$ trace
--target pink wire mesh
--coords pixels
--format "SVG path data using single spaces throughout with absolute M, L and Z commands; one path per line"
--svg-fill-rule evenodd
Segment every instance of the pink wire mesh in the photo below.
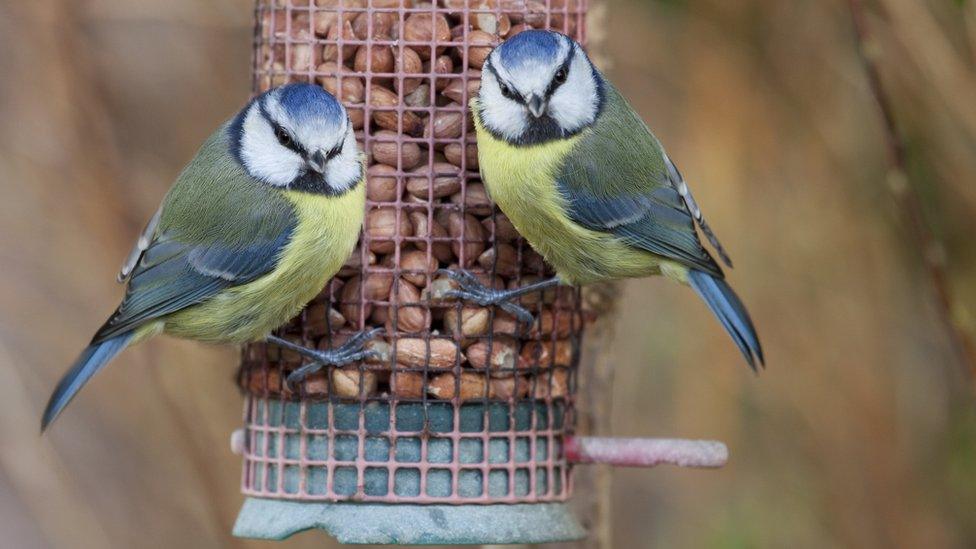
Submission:
M 503 311 L 441 298 L 452 283 L 435 270 L 462 266 L 496 287 L 516 287 L 552 274 L 487 197 L 478 172 L 475 138 L 466 106 L 477 90 L 483 58 L 499 41 L 527 28 L 553 28 L 585 43 L 586 0 L 440 0 L 435 4 L 410 0 L 258 0 L 255 15 L 254 92 L 293 81 L 317 82 L 345 103 L 368 160 L 366 221 L 359 247 L 342 270 L 301 314 L 278 334 L 308 347 L 332 348 L 362 329 L 385 326 L 387 334 L 370 345 L 379 358 L 315 373 L 294 393 L 282 380 L 302 363 L 299 355 L 263 344 L 251 344 L 244 350 L 239 381 L 246 394 L 243 493 L 249 496 L 319 501 L 365 501 L 427 503 L 498 503 L 564 501 L 572 493 L 571 471 L 563 450 L 563 439 L 573 431 L 576 370 L 585 315 L 578 290 L 566 287 L 520 299 L 537 316 L 534 326 L 520 326 Z

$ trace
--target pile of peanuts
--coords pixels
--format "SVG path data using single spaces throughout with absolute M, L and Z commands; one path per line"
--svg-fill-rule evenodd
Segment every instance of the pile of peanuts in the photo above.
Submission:
M 328 369 L 307 378 L 299 388 L 283 383 L 283 376 L 303 362 L 297 354 L 268 345 L 252 343 L 246 351 L 243 384 L 251 393 L 362 398 L 386 396 L 399 399 L 494 400 L 565 398 L 569 393 L 584 316 L 576 290 L 566 287 L 521 297 L 520 303 L 536 316 L 533 325 L 523 324 L 499 308 L 487 308 L 446 297 L 458 285 L 437 270 L 465 268 L 491 288 L 515 288 L 552 275 L 541 257 L 520 238 L 509 219 L 492 205 L 480 178 L 474 134 L 465 103 L 479 91 L 481 69 L 493 45 L 526 29 L 548 27 L 574 36 L 578 23 L 576 0 L 436 0 L 437 4 L 415 0 L 275 0 L 275 7 L 259 13 L 262 23 L 256 66 L 259 90 L 298 80 L 315 81 L 344 102 L 367 154 L 367 210 L 362 241 L 345 266 L 303 314 L 280 332 L 296 343 L 334 349 L 361 328 L 384 327 L 386 333 L 367 344 L 373 355 L 363 363 Z

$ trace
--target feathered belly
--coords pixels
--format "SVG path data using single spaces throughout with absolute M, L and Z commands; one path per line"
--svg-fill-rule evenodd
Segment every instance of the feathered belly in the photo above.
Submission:
M 506 212 L 516 228 L 556 271 L 563 281 L 570 284 L 585 284 L 605 280 L 647 276 L 659 273 L 660 258 L 654 254 L 631 247 L 613 235 L 589 230 L 573 222 L 559 206 L 539 196 L 523 195 L 522 199 L 512 200 L 499 199 L 499 206 Z
M 583 284 L 602 280 L 645 276 L 658 273 L 660 257 L 632 247 L 610 234 L 593 231 L 574 223 L 567 214 L 565 201 L 559 193 L 554 176 L 566 155 L 571 154 L 574 143 L 572 139 L 531 147 L 514 147 L 481 131 L 479 135 L 479 157 L 481 169 L 489 194 L 510 219 L 516 228 L 556 271 L 566 283 Z
M 295 251 L 283 254 L 282 262 L 291 262 L 291 267 L 281 267 L 259 279 L 244 285 L 227 289 L 204 303 L 177 313 L 167 319 L 166 332 L 176 336 L 212 342 L 244 342 L 262 338 L 298 314 L 306 303 L 316 296 L 335 271 L 326 261 L 297 261 L 292 258 Z M 330 250 L 319 249 L 323 259 L 330 255 Z
M 298 314 L 305 305 L 317 295 L 348 258 L 355 246 L 361 228 L 365 197 L 362 185 L 339 198 L 310 195 L 288 195 L 296 206 L 299 222 L 291 241 L 284 249 L 274 271 L 250 283 L 228 289 L 199 305 L 186 309 L 167 318 L 165 331 L 175 336 L 213 342 L 245 342 L 261 339 Z

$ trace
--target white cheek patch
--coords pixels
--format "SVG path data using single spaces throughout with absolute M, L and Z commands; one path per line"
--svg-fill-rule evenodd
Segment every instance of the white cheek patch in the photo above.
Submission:
M 520 137 L 528 127 L 529 123 L 524 106 L 502 95 L 499 84 L 494 74 L 489 69 L 484 69 L 482 75 L 482 84 L 479 94 L 479 102 L 482 108 L 482 121 L 486 127 L 507 140 L 513 141 Z
M 549 113 L 566 132 L 574 132 L 594 121 L 599 107 L 599 92 L 592 68 L 582 52 L 577 49 L 570 64 L 567 81 L 556 90 L 550 99 L 549 108 Z
M 287 186 L 299 175 L 305 162 L 298 154 L 280 145 L 271 126 L 260 113 L 260 107 L 255 103 L 248 109 L 242 128 L 240 147 L 240 157 L 247 171 L 254 177 L 276 186 Z
M 358 146 L 351 125 L 347 130 L 343 144 L 341 153 L 331 160 L 328 164 L 324 175 L 330 186 L 335 191 L 340 192 L 351 188 L 362 179 L 362 165 L 363 159 Z

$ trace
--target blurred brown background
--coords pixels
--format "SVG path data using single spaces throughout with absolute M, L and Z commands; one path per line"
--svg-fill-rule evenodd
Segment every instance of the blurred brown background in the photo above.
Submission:
M 737 263 L 731 280 L 751 309 L 764 341 L 769 367 L 758 379 L 747 372 L 730 341 L 692 292 L 659 280 L 628 282 L 610 356 L 616 363 L 611 434 L 718 438 L 730 444 L 732 462 L 721 471 L 617 470 L 613 478 L 612 528 L 618 547 L 976 547 L 976 423 L 972 382 L 948 331 L 899 191 L 902 180 L 889 174 L 884 130 L 859 57 L 847 3 L 768 0 L 610 0 L 606 7 L 604 52 L 610 74 L 666 144 Z M 233 383 L 236 351 L 163 338 L 127 352 L 85 390 L 47 436 L 38 437 L 39 415 L 54 383 L 121 296 L 113 278 L 125 252 L 179 170 L 210 131 L 247 101 L 252 9 L 249 1 L 51 0 L 30 3 L 5 0 L 0 6 L 0 476 L 0 533 L 3 547 L 271 547 L 228 535 L 239 505 L 239 458 L 229 453 L 228 436 L 240 421 L 240 397 Z M 923 220 L 942 247 L 928 246 L 929 263 L 947 262 L 951 324 L 971 331 L 976 297 L 976 1 L 879 0 L 865 6 L 874 38 L 867 48 L 877 61 L 907 148 L 908 188 L 919 196 Z M 315 532 L 298 535 L 280 547 L 332 547 L 330 539 Z

